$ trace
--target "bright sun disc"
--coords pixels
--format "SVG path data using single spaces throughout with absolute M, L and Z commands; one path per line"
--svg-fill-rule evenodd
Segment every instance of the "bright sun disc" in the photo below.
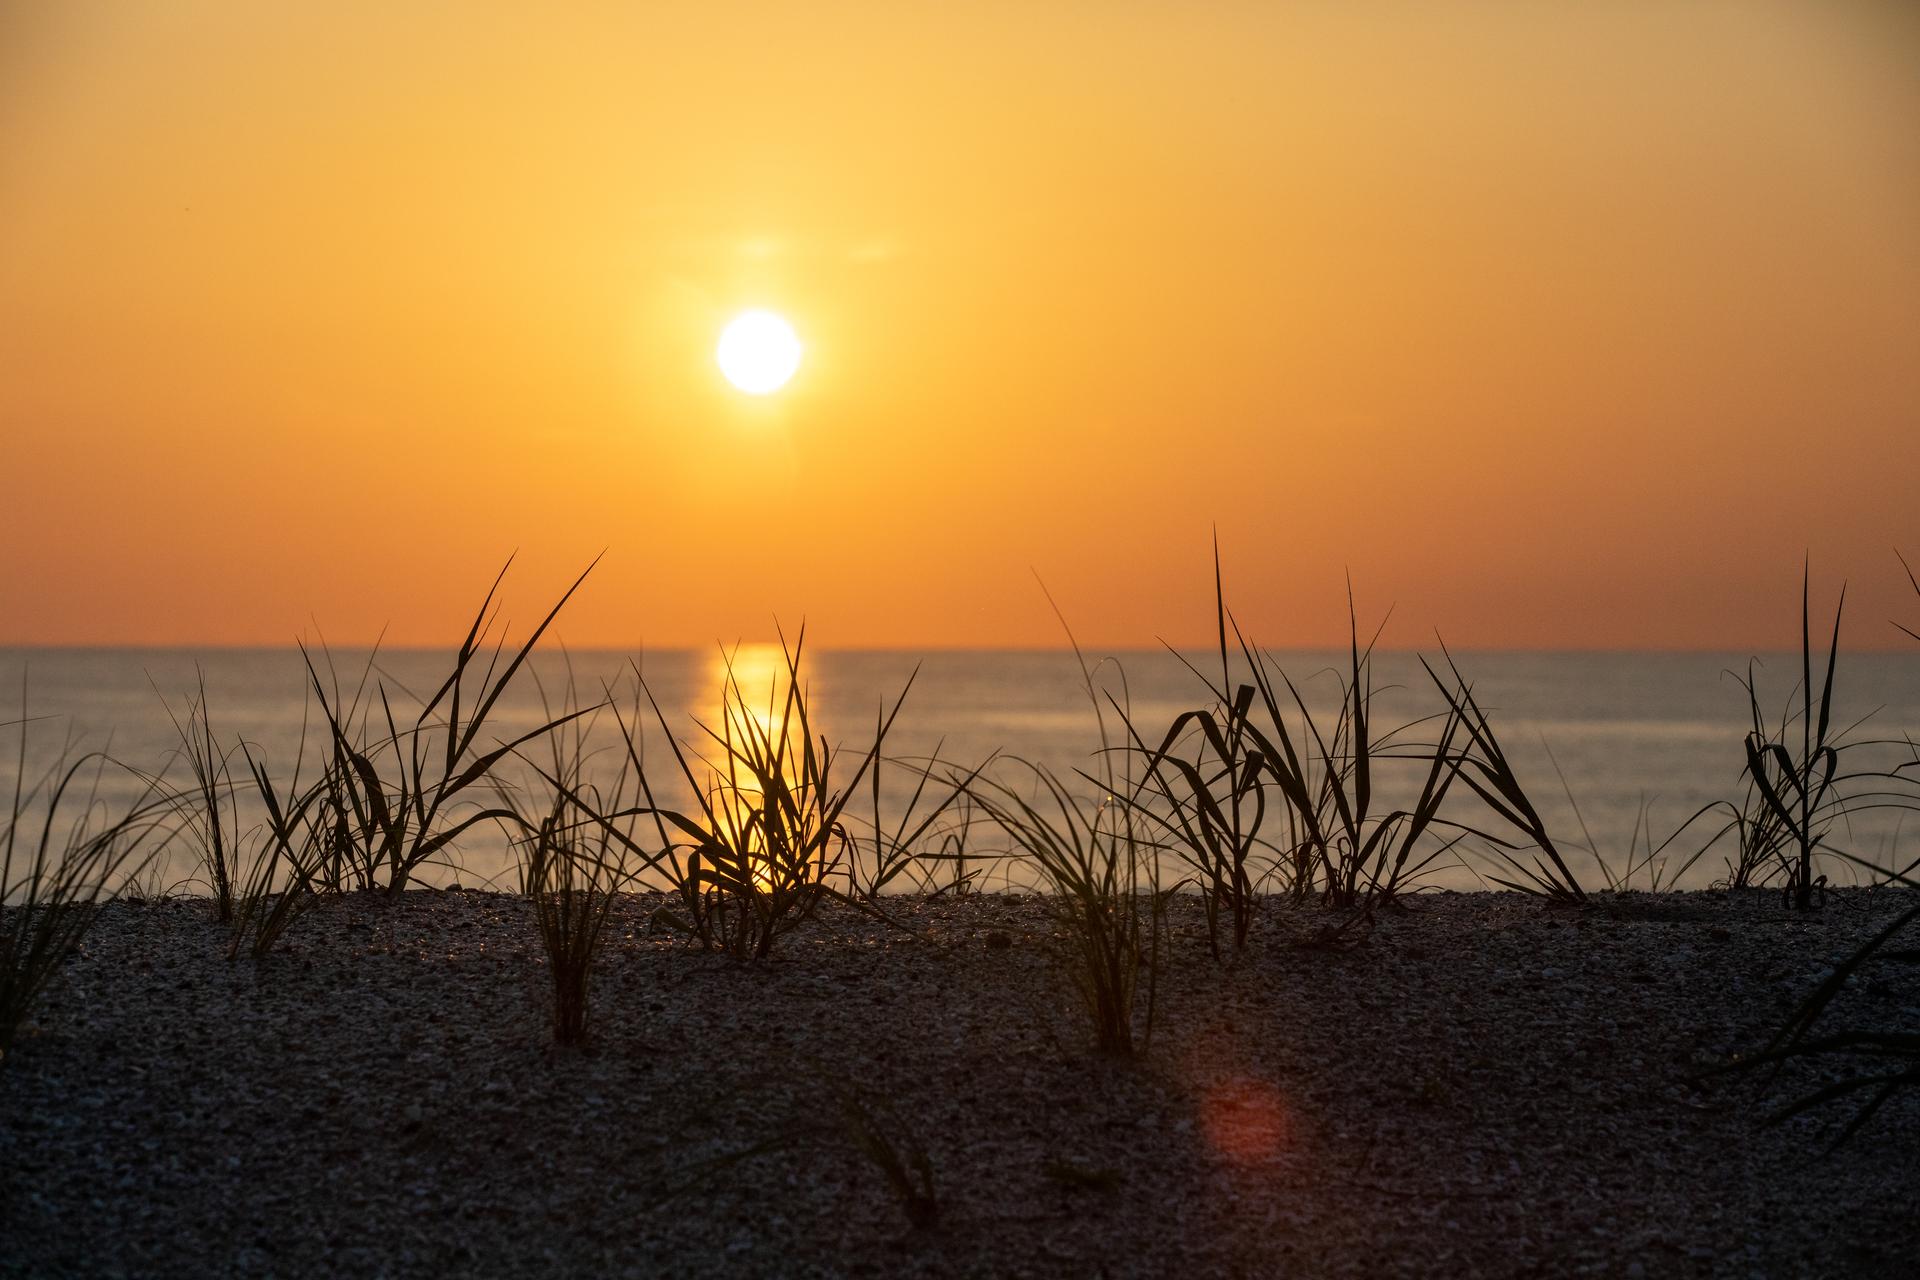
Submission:
M 750 395 L 766 395 L 778 390 L 792 378 L 800 363 L 802 346 L 792 327 L 779 315 L 763 310 L 750 310 L 734 318 L 722 332 L 716 351 L 716 360 L 725 377 L 736 388 Z

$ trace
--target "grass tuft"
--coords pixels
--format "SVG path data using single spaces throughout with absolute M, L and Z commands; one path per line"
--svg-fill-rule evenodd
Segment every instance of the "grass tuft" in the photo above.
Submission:
M 311 688 L 322 713 L 329 751 L 327 773 L 312 797 L 340 837 L 325 846 L 326 861 L 314 871 L 318 882 L 330 889 L 381 889 L 391 897 L 402 893 L 421 869 L 439 859 L 468 831 L 489 822 L 517 831 L 518 815 L 511 806 L 478 803 L 495 767 L 525 744 L 545 737 L 565 721 L 548 721 L 506 742 L 481 743 L 492 711 L 555 618 L 599 561 L 596 557 L 517 649 L 508 650 L 503 636 L 489 647 L 496 594 L 511 562 L 496 577 L 455 654 L 452 670 L 403 729 L 384 681 L 375 679 L 371 660 L 352 698 L 343 698 L 336 672 L 324 681 L 314 654 L 302 646 Z
M 1832 700 L 1845 589 L 1836 608 L 1823 681 L 1816 696 L 1813 683 L 1813 651 L 1810 627 L 1810 570 L 1803 573 L 1802 616 L 1801 743 L 1797 753 L 1788 749 L 1788 725 L 1783 721 L 1778 733 L 1769 733 L 1761 722 L 1758 696 L 1751 697 L 1755 726 L 1744 741 L 1747 774 L 1765 805 L 1774 832 L 1768 843 L 1785 868 L 1783 896 L 1795 909 L 1808 910 L 1826 877 L 1815 878 L 1814 854 L 1833 815 L 1832 799 L 1840 764 L 1839 745 L 1832 736 Z
M 69 742 L 52 764 L 30 784 L 28 760 L 29 726 L 23 687 L 16 768 L 10 801 L 0 816 L 0 1065 L 7 1060 L 38 1001 L 55 981 L 66 956 L 78 947 L 94 920 L 100 900 L 116 878 L 134 874 L 171 833 L 162 824 L 172 805 L 151 783 L 125 811 L 107 814 L 98 800 L 99 779 L 112 762 L 103 752 L 74 755 Z
M 1720 1069 L 1743 1072 L 1766 1066 L 1774 1071 L 1795 1060 L 1839 1061 L 1844 1074 L 1774 1113 L 1776 1123 L 1842 1100 L 1865 1096 L 1833 1142 L 1836 1147 L 1852 1139 L 1900 1091 L 1920 1087 L 1920 1029 L 1821 1028 L 1840 996 L 1854 979 L 1871 970 L 1892 970 L 1910 978 L 1920 964 L 1920 947 L 1895 945 L 1920 923 L 1920 904 L 1902 911 L 1850 955 L 1836 963 L 1793 1012 L 1763 1052 Z M 1829 806 L 1816 803 L 1809 793 L 1826 791 L 1825 778 L 1838 771 L 1834 758 L 1840 750 L 1827 740 L 1827 709 L 1831 693 L 1833 650 L 1829 651 L 1827 681 L 1819 700 L 1820 718 L 1815 727 L 1803 727 L 1802 752 L 1796 760 L 1778 744 L 1786 729 L 1764 743 L 1771 750 L 1756 753 L 1750 736 L 1749 755 L 1788 779 L 1791 799 L 1800 803 L 1798 813 L 1781 799 L 1778 787 L 1768 792 L 1768 804 L 1779 825 L 1793 834 L 1800 860 L 1787 884 L 1788 903 L 1801 907 L 1800 891 L 1808 886 L 1813 842 L 1801 843 L 1815 816 Z M 1811 661 L 1804 586 L 1802 717 L 1811 716 L 1815 704 L 1810 693 Z M 1884 873 L 1886 885 L 1920 890 L 1911 867 Z M 1864 870 L 1882 872 L 1871 863 L 1844 851 L 1829 851 Z M 1910 583 L 1920 597 L 1920 581 L 1901 556 Z M 1920 807 L 1909 795 L 1892 801 L 1910 808 Z M 1816 769 L 1811 780 L 1802 771 L 1810 761 Z M 1904 765 L 1892 773 L 1873 776 L 1897 779 Z M 1835 636 L 1837 646 L 1839 615 L 1836 609 Z
M 656 699 L 645 692 L 695 807 L 690 811 L 660 805 L 642 767 L 638 722 L 620 721 L 628 755 L 664 848 L 651 859 L 667 868 L 678 909 L 662 910 L 658 919 L 698 940 L 702 947 L 745 959 L 765 959 L 780 937 L 807 922 L 826 899 L 861 906 L 860 900 L 832 886 L 856 847 L 847 814 L 862 782 L 878 767 L 885 741 L 914 680 L 911 676 L 889 710 L 879 717 L 872 743 L 846 767 L 847 754 L 814 733 L 809 695 L 803 675 L 804 630 L 791 646 L 782 633 L 783 688 L 769 689 L 764 706 L 742 686 L 731 655 L 727 655 L 717 724 L 696 720 L 695 727 L 711 757 L 675 738 Z
M 197 693 L 188 699 L 183 716 L 161 697 L 162 704 L 181 744 L 179 754 L 186 759 L 193 789 L 177 794 L 177 808 L 186 834 L 194 841 L 218 922 L 231 925 L 235 915 L 239 851 L 235 846 L 241 826 L 231 767 L 234 750 L 220 748 L 214 734 L 204 674 L 196 663 Z
M 1223 928 L 1236 954 L 1245 949 L 1258 899 L 1254 859 L 1262 847 L 1261 833 L 1267 814 L 1267 780 L 1272 768 L 1251 721 L 1255 685 L 1233 682 L 1218 541 L 1213 551 L 1220 682 L 1200 676 L 1213 698 L 1213 705 L 1176 715 L 1156 747 L 1148 750 L 1129 716 L 1116 703 L 1133 749 L 1144 756 L 1143 774 L 1157 803 L 1141 811 L 1166 831 L 1169 845 L 1193 872 L 1201 894 L 1212 955 L 1221 959 Z
M 1076 780 L 1097 789 L 1097 798 L 1084 795 L 1044 765 L 1013 759 L 1026 772 L 1027 790 L 980 773 L 967 788 L 979 808 L 1009 839 L 1015 852 L 1036 867 L 1050 893 L 1048 902 L 1063 942 L 1062 953 L 1088 1016 L 1099 1052 L 1127 1057 L 1151 1044 L 1166 901 L 1178 887 L 1161 888 L 1158 844 L 1150 835 L 1151 824 L 1143 817 L 1143 784 L 1133 771 L 1135 753 L 1113 748 L 1103 703 L 1117 711 L 1137 743 L 1126 701 L 1101 692 L 1087 661 L 1062 617 L 1095 717 L 1101 744 L 1096 773 L 1079 772 Z M 1144 1023 L 1136 1033 L 1142 969 L 1147 970 Z
M 1504 887 L 1566 905 L 1586 906 L 1589 896 L 1567 862 L 1503 748 L 1487 716 L 1449 653 L 1445 655 L 1450 682 L 1423 658 L 1422 664 L 1465 731 L 1466 741 L 1457 762 L 1458 776 L 1507 827 L 1521 837 L 1521 844 L 1474 827 L 1473 833 L 1480 836 L 1513 877 L 1489 877 Z M 1521 857 L 1530 847 L 1532 856 Z
M 1331 909 L 1365 914 L 1390 901 L 1458 842 L 1439 815 L 1464 760 L 1455 743 L 1466 722 L 1463 709 L 1449 702 L 1435 743 L 1418 743 L 1409 736 L 1435 716 L 1381 730 L 1374 719 L 1373 640 L 1360 647 L 1350 585 L 1348 669 L 1340 677 L 1340 705 L 1330 724 L 1313 714 L 1298 686 L 1265 654 L 1239 636 L 1263 712 L 1249 731 L 1286 803 L 1292 893 L 1301 899 L 1316 891 Z M 1380 773 L 1387 766 L 1413 766 L 1421 781 L 1412 804 L 1383 811 L 1378 806 Z
M 528 896 L 549 967 L 553 998 L 553 1031 L 557 1044 L 578 1045 L 588 1033 L 590 984 L 605 928 L 619 892 L 629 883 L 629 849 L 638 846 L 634 839 L 633 774 L 625 758 L 605 787 L 586 781 L 592 754 L 587 743 L 594 722 L 570 713 L 578 707 L 570 670 L 561 714 L 556 716 L 541 693 L 548 721 L 556 726 L 548 737 L 551 761 L 538 767 L 551 792 L 545 811 L 536 817 L 522 817 L 522 891 Z

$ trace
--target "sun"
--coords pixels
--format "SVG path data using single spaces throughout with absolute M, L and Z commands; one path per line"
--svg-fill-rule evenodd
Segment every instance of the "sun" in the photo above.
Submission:
M 719 338 L 715 358 L 723 374 L 734 387 L 750 395 L 763 396 L 779 390 L 787 384 L 797 370 L 802 356 L 802 345 L 791 325 L 782 317 L 770 311 L 757 309 L 741 313 L 728 323 Z

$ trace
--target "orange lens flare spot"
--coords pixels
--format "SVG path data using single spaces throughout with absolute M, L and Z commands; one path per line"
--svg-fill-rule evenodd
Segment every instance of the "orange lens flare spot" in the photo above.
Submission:
M 1285 1101 L 1277 1089 L 1262 1081 L 1248 1077 L 1231 1077 L 1207 1088 L 1200 1100 L 1200 1123 L 1207 1142 L 1215 1152 L 1234 1164 L 1256 1164 L 1277 1154 L 1289 1145 L 1291 1124 Z

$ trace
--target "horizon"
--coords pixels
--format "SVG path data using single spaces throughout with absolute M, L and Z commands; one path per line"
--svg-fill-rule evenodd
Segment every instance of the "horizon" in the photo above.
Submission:
M 1463 646 L 1448 644 L 1444 650 L 1456 654 L 1496 656 L 1693 657 L 1722 656 L 1785 657 L 1800 661 L 1800 649 L 1784 645 L 1768 648 L 1610 648 Z M 225 653 L 298 654 L 302 642 L 295 640 L 277 644 L 212 644 L 166 643 L 132 644 L 52 643 L 0 644 L 0 653 Z M 808 639 L 807 654 L 964 656 L 975 655 L 1073 655 L 1072 645 L 920 646 L 833 645 Z M 705 645 L 575 645 L 544 641 L 535 649 L 535 656 L 674 654 L 712 655 L 718 649 L 775 647 L 779 641 L 773 636 Z M 1170 647 L 1156 644 L 1109 645 L 1082 641 L 1079 648 L 1089 659 L 1166 654 Z M 1861 657 L 1910 657 L 1911 638 L 1899 635 L 1907 643 L 1873 647 L 1848 645 L 1844 637 L 1838 652 Z M 1265 654 L 1346 654 L 1344 643 L 1312 645 L 1257 646 Z M 441 654 L 455 651 L 458 642 L 439 644 L 378 645 L 378 653 Z M 1442 647 L 1437 643 L 1430 646 L 1381 644 L 1369 650 L 1376 656 L 1412 656 L 1438 654 Z M 1171 651 L 1184 656 L 1217 654 L 1217 648 L 1196 641 L 1171 647 Z M 363 654 L 375 649 L 368 643 L 336 643 L 324 647 L 324 652 Z M 1824 662 L 1822 648 L 1815 659 Z

